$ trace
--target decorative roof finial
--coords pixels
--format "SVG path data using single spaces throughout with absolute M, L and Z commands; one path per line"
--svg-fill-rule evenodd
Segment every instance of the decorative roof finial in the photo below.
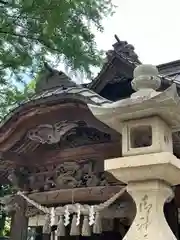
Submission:
M 54 89 L 57 88 L 67 89 L 68 88 L 77 86 L 66 74 L 62 72 L 52 68 L 48 63 L 44 62 L 44 71 L 42 71 L 36 84 L 36 93 Z
M 113 45 L 114 50 L 111 50 L 107 52 L 107 55 L 112 55 L 113 53 L 114 52 L 124 58 L 137 63 L 139 64 L 140 62 L 138 58 L 138 56 L 135 52 L 134 46 L 130 44 L 126 41 L 121 41 L 117 35 L 115 35 L 116 43 L 114 44 Z
M 44 62 L 44 66 L 45 70 L 47 70 L 52 73 L 53 71 L 53 69 L 49 66 L 47 62 Z
M 161 85 L 161 81 L 159 77 L 158 76 L 158 70 L 155 66 L 146 64 L 144 64 L 136 67 L 134 71 L 134 78 L 131 83 L 132 87 L 136 92 L 131 95 L 131 98 L 135 99 L 140 98 L 147 98 L 152 97 L 158 94 L 156 91 L 160 86 Z

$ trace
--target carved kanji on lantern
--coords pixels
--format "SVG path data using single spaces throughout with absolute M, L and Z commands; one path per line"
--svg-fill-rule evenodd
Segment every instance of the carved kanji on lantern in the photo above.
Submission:
M 152 209 L 152 204 L 149 200 L 149 198 L 147 194 L 145 194 L 142 198 L 142 199 L 138 206 L 140 214 L 139 217 L 139 223 L 137 225 L 137 229 L 142 232 L 142 233 L 144 237 L 145 238 L 146 238 L 148 234 L 147 229 L 148 231 L 148 226 L 151 224 L 152 218 L 150 220 L 150 216 Z

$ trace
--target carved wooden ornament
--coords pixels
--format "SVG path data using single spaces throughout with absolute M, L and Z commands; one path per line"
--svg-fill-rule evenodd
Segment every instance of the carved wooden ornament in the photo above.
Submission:
M 51 144 L 58 143 L 63 135 L 74 128 L 78 127 L 78 124 L 74 123 L 68 123 L 67 121 L 63 121 L 65 122 L 58 123 L 54 125 L 47 124 L 41 125 L 33 129 L 29 130 L 27 135 L 30 140 L 43 144 L 48 143 L 46 144 Z

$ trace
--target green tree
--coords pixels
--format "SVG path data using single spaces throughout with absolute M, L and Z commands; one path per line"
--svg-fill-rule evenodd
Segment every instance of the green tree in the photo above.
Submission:
M 29 98 L 34 94 L 35 84 L 35 80 L 33 80 L 29 83 L 24 85 L 24 87 L 20 89 L 17 86 L 8 84 L 0 89 L 0 121 L 14 108 L 22 101 Z
M 0 236 L 8 236 L 10 232 L 10 217 L 9 219 L 3 209 L 3 207 L 0 203 Z M 7 185 L 1 185 L 0 188 L 0 197 L 4 197 L 4 196 L 12 193 L 12 191 L 11 186 Z
M 19 73 L 27 72 L 27 69 L 33 72 L 37 71 L 45 59 L 50 56 L 57 61 L 64 61 L 66 65 L 71 67 L 72 69 L 90 73 L 90 67 L 99 65 L 101 61 L 100 53 L 97 49 L 95 41 L 95 37 L 91 29 L 94 27 L 102 32 L 101 20 L 105 17 L 113 13 L 114 6 L 112 5 L 111 0 L 40 0 L 0 0 L 0 80 L 7 80 L 7 76 L 11 76 L 13 72 L 17 77 Z
M 0 91 L 0 122 L 10 111 L 10 110 L 23 100 L 30 98 L 34 93 L 35 86 L 36 80 L 32 80 L 30 83 L 25 85 L 24 88 L 20 89 L 16 86 L 8 84 L 8 85 L 3 87 Z M 10 227 L 10 220 L 4 211 L 2 206 L 0 203 L 0 236 L 7 236 L 9 235 Z M 12 194 L 12 189 L 10 185 L 0 185 L 0 198 L 6 196 L 4 195 Z

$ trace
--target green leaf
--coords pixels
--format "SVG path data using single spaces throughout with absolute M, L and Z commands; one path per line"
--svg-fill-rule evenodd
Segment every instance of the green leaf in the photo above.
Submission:
M 32 7 L 34 0 L 23 0 L 22 2 L 24 7 L 27 8 Z
M 61 1 L 55 0 L 19 0 L 17 1 L 9 1 L 9 4 L 0 3 L 0 83 L 5 79 L 11 81 L 8 77 L 10 72 L 18 79 L 20 73 L 29 70 L 33 72 L 38 71 L 42 64 L 49 54 L 52 56 L 52 61 L 60 59 L 73 70 L 77 70 L 89 74 L 90 72 L 91 66 L 99 66 L 102 61 L 100 52 L 97 48 L 95 41 L 95 37 L 90 28 L 90 25 L 95 27 L 99 30 L 102 30 L 101 20 L 105 17 L 111 15 L 114 8 L 110 0 L 65 0 Z

